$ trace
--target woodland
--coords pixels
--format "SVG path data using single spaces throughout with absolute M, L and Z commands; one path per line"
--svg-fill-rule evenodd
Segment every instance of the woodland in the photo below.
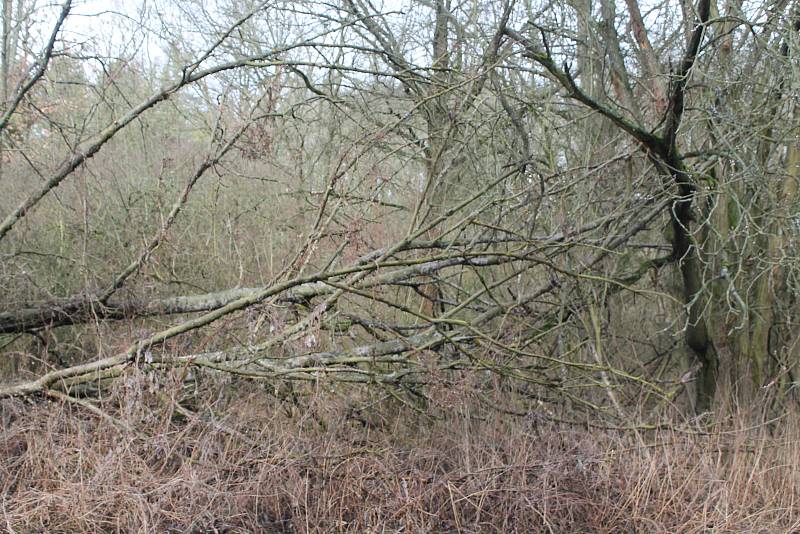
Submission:
M 794 0 L 48 0 L 0 0 L 0 530 L 11 533 L 56 532 L 792 532 L 800 528 L 800 193 L 800 4 Z

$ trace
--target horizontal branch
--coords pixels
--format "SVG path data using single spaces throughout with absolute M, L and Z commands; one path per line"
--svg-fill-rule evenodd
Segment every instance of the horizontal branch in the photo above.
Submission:
M 147 299 L 114 300 L 104 303 L 96 296 L 80 295 L 56 301 L 18 307 L 14 310 L 0 312 L 0 334 L 16 333 L 40 329 L 79 324 L 96 319 L 117 320 L 130 318 L 204 312 L 222 307 L 236 300 L 263 291 L 265 287 L 254 287 L 223 290 L 204 294 Z M 533 238 L 524 242 L 516 238 L 499 238 L 468 240 L 422 240 L 412 241 L 403 246 L 401 251 L 418 250 L 443 250 L 487 244 L 526 244 L 537 248 L 562 243 L 600 227 L 612 221 L 614 217 L 606 216 L 569 233 L 562 232 Z M 422 263 L 403 270 L 394 271 L 375 278 L 359 287 L 364 288 L 395 283 L 417 276 L 430 274 L 455 264 L 481 261 L 473 256 L 469 258 L 463 257 Z M 286 302 L 297 302 L 332 293 L 332 288 L 326 284 L 314 283 L 295 288 L 281 298 Z M 374 262 L 390 249 L 386 248 L 371 252 L 358 260 L 356 270 L 375 266 Z
M 447 342 L 465 341 L 468 337 L 447 337 L 434 331 L 338 351 L 310 353 L 288 358 L 276 359 L 265 357 L 255 357 L 246 350 L 222 351 L 173 357 L 163 357 L 141 362 L 156 367 L 170 367 L 191 365 L 253 378 L 309 379 L 324 374 L 343 378 L 342 373 L 359 376 L 359 380 L 353 380 L 353 376 L 345 377 L 346 381 L 381 382 L 400 381 L 401 377 L 414 371 L 417 364 L 411 361 L 408 356 L 394 357 L 403 354 L 437 349 Z M 68 392 L 72 389 L 86 384 L 119 376 L 127 369 L 134 359 L 121 355 L 88 364 L 78 365 L 48 374 L 36 380 L 0 387 L 0 398 L 41 394 L 52 390 Z M 354 367 L 355 364 L 386 363 L 406 364 L 408 368 L 381 375 Z M 382 375 L 382 380 L 375 379 Z
M 443 259 L 415 264 L 411 261 L 405 262 L 382 263 L 378 261 L 329 273 L 320 273 L 263 288 L 238 289 L 212 294 L 152 301 L 145 305 L 152 310 L 155 304 L 161 307 L 160 311 L 183 312 L 212 310 L 199 317 L 188 320 L 133 344 L 127 351 L 95 361 L 49 372 L 32 381 L 0 387 L 0 397 L 35 395 L 52 388 L 67 388 L 72 385 L 117 376 L 132 363 L 147 359 L 146 354 L 154 347 L 173 337 L 206 326 L 223 317 L 269 299 L 277 298 L 286 301 L 293 299 L 307 300 L 312 297 L 339 291 L 329 283 L 344 275 L 358 273 L 365 274 L 389 266 L 400 268 L 360 282 L 355 287 L 362 289 L 395 283 L 417 276 L 433 274 L 447 267 L 458 265 L 483 266 L 498 265 L 523 259 L 558 241 L 567 239 L 567 235 L 556 235 L 551 242 L 539 243 L 516 253 L 501 252 L 457 255 Z M 445 342 L 439 336 L 446 336 L 449 344 L 457 336 L 474 336 L 472 329 L 508 311 L 508 306 L 500 304 L 470 322 L 469 331 L 460 334 L 456 331 L 445 333 L 430 332 L 397 340 L 386 341 L 370 347 L 351 350 L 350 358 L 362 358 L 362 362 L 402 351 L 435 348 Z M 598 256 L 597 261 L 640 231 L 664 208 L 660 205 L 654 205 L 623 233 L 606 239 L 606 246 Z M 284 366 L 281 371 L 286 376 L 286 365 L 306 366 L 306 373 L 312 364 L 331 362 L 333 358 L 346 357 L 340 352 L 310 354 L 275 362 Z M 237 358 L 226 352 L 207 355 L 195 362 L 196 356 L 183 357 L 194 363 L 203 362 L 210 367 L 215 361 L 222 362 Z M 248 351 L 238 351 L 238 357 L 264 365 L 267 359 Z M 364 382 L 377 381 L 359 371 L 347 370 L 349 374 L 365 378 Z M 551 284 L 536 293 L 542 295 L 557 286 Z M 641 277 L 645 269 L 639 269 L 636 274 Z M 328 369 L 319 369 L 319 373 L 332 372 Z M 633 280 L 627 277 L 624 282 L 629 285 Z M 530 261 L 539 261 L 531 256 Z

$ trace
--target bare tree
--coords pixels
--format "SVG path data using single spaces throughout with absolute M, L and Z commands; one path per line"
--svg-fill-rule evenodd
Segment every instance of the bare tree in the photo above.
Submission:
M 32 376 L 0 387 L 0 396 L 84 392 L 135 367 L 153 371 L 183 365 L 260 380 L 336 380 L 399 390 L 419 399 L 438 377 L 486 371 L 514 384 L 509 397 L 533 407 L 545 402 L 568 416 L 657 419 L 676 406 L 707 413 L 732 383 L 743 400 L 766 388 L 791 390 L 796 340 L 791 324 L 779 320 L 794 311 L 797 149 L 793 124 L 775 117 L 794 115 L 792 78 L 783 66 L 793 54 L 797 20 L 776 10 L 767 16 L 733 1 L 722 9 L 704 0 L 683 15 L 670 4 L 656 8 L 666 22 L 655 27 L 638 3 L 411 2 L 396 11 L 358 0 L 333 5 L 311 2 L 201 6 L 189 1 L 131 21 L 131 41 L 112 55 L 86 44 L 77 49 L 63 38 L 72 7 L 63 5 L 33 69 L 11 95 L 0 128 L 25 111 L 35 117 L 30 142 L 18 149 L 6 170 L 25 178 L 4 204 L 0 235 L 9 304 L 0 313 L 0 330 L 15 356 L 45 362 Z M 141 57 L 142 36 L 158 36 L 164 60 L 148 65 Z M 36 146 L 64 155 L 59 163 L 46 160 Z M 671 358 L 686 349 L 688 361 Z M 640 358 L 640 345 L 655 355 Z

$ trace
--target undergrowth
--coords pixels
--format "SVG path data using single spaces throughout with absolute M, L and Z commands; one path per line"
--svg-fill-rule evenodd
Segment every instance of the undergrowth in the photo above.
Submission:
M 800 460 L 795 417 L 787 415 L 769 424 L 743 425 L 740 417 L 704 429 L 688 426 L 636 432 L 554 422 L 538 413 L 516 416 L 493 413 L 450 390 L 447 409 L 431 415 L 402 408 L 391 394 L 385 398 L 365 390 L 358 395 L 323 392 L 321 386 L 295 387 L 290 394 L 246 384 L 210 388 L 189 397 L 174 384 L 148 384 L 146 376 L 132 377 L 99 402 L 102 413 L 66 400 L 3 401 L 0 449 L 1 527 L 8 532 L 260 532 L 275 533 L 334 532 L 790 532 L 800 526 L 798 499 Z

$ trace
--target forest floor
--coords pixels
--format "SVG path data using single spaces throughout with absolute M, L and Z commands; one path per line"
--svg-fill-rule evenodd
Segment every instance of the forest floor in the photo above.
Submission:
M 544 411 L 520 416 L 491 412 L 456 391 L 440 392 L 438 416 L 412 410 L 394 398 L 367 393 L 358 398 L 309 386 L 303 395 L 277 393 L 254 385 L 227 386 L 226 394 L 176 402 L 179 390 L 133 377 L 93 405 L 74 399 L 5 400 L 0 406 L 3 424 L 0 436 L 0 530 L 11 533 L 56 532 L 256 532 L 279 533 L 322 532 L 651 532 L 792 532 L 800 526 L 800 445 L 797 418 L 788 414 L 768 424 L 744 425 L 735 418 L 703 428 L 685 423 L 672 428 L 632 431 L 556 422 Z

